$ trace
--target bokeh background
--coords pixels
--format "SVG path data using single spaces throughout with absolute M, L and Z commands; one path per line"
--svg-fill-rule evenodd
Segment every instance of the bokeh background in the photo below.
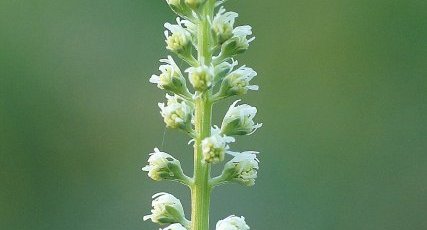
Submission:
M 262 90 L 245 96 L 244 101 L 259 108 L 258 120 L 264 122 L 264 127 L 251 136 L 240 138 L 233 150 L 260 150 L 261 168 L 256 186 L 251 188 L 234 185 L 223 186 L 214 191 L 212 199 L 212 228 L 216 221 L 231 214 L 244 215 L 253 229 L 324 230 L 423 230 L 427 228 L 427 2 L 423 0 L 273 0 L 267 1 L 231 0 L 226 8 L 240 12 L 239 24 L 251 24 L 257 37 L 250 50 L 238 59 L 257 70 L 259 75 L 255 81 Z M 158 59 L 166 56 L 162 24 L 175 19 L 164 1 L 152 0 L 0 0 L 0 230 L 78 230 L 159 229 L 155 224 L 142 221 L 142 216 L 150 212 L 151 195 L 160 191 L 172 192 L 181 199 L 189 215 L 189 190 L 176 184 L 152 182 L 141 169 L 155 145 L 171 153 L 182 161 L 186 172 L 191 173 L 191 147 L 185 143 L 189 140 L 177 131 L 165 130 L 156 103 L 163 100 L 163 92 L 147 82 L 152 73 L 158 73 Z M 218 123 L 232 99 L 215 107 L 214 121 Z

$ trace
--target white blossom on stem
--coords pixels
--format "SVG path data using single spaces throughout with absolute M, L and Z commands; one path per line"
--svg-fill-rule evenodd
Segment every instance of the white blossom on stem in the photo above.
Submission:
M 216 35 L 219 44 L 222 44 L 233 36 L 233 29 L 235 21 L 235 20 L 238 16 L 239 15 L 235 12 L 226 12 L 225 8 L 221 7 L 216 15 L 213 20 L 212 27 L 212 28 Z
M 192 105 L 177 96 L 172 96 L 167 94 L 166 96 L 167 100 L 167 104 L 163 103 L 159 103 L 158 105 L 161 110 L 160 112 L 162 116 L 167 127 L 172 128 L 179 128 L 188 131 L 190 124 L 191 126 L 191 121 L 193 110 Z
M 182 74 L 180 69 L 170 55 L 167 59 L 160 59 L 160 63 L 165 63 L 159 67 L 161 74 L 157 75 L 152 75 L 149 81 L 152 83 L 157 84 L 158 88 L 166 90 L 170 92 L 189 97 L 191 97 L 186 86 L 186 81 Z
M 235 157 L 228 162 L 227 162 L 224 168 L 224 172 L 224 176 L 229 180 L 235 181 L 247 186 L 253 186 L 257 177 L 257 172 L 259 168 L 259 161 L 256 155 L 259 152 L 251 151 L 246 151 L 239 153 L 230 153 Z
M 152 204 L 153 209 L 151 210 L 152 214 L 144 216 L 143 219 L 144 221 L 150 219 L 155 223 L 161 224 L 165 224 L 182 223 L 186 221 L 185 219 L 184 212 L 182 205 L 179 199 L 178 199 L 172 195 L 167 193 L 161 192 L 153 195 L 153 199 Z
M 189 76 L 189 80 L 195 90 L 200 91 L 204 91 L 211 87 L 213 83 L 214 70 L 213 67 L 209 66 L 201 65 L 203 66 L 195 67 L 191 67 L 186 70 L 187 73 L 188 71 Z
M 212 132 L 211 136 L 208 137 L 202 140 L 202 145 L 203 161 L 206 163 L 216 163 L 220 162 L 224 160 L 225 153 L 229 148 L 228 143 L 234 142 L 236 140 L 232 137 L 231 137 L 224 135 L 220 133 L 219 129 L 213 129 Z
M 249 230 L 250 228 L 246 223 L 244 217 L 240 217 L 232 215 L 230 216 L 217 222 L 216 226 L 216 230 Z
M 237 100 L 230 106 L 222 122 L 221 128 L 221 132 L 226 135 L 247 135 L 251 134 L 261 127 L 263 123 L 258 123 L 256 124 L 253 120 L 257 112 L 257 108 L 244 104 L 236 106 L 236 104 L 241 100 Z
M 183 180 L 184 176 L 183 172 L 181 168 L 180 162 L 169 154 L 161 151 L 157 148 L 155 148 L 153 153 L 150 153 L 150 156 L 148 160 L 148 165 L 142 168 L 143 171 L 147 171 L 150 178 L 156 181 L 159 181 L 164 179 L 177 180 Z
M 191 49 L 191 36 L 190 32 L 186 30 L 183 26 L 183 22 L 181 21 L 179 17 L 178 16 L 177 20 L 177 24 L 173 24 L 167 23 L 164 25 L 167 30 L 164 32 L 165 34 L 167 47 L 166 48 L 174 52 L 185 55 L 188 55 L 189 49 L 190 47 Z
M 229 74 L 223 79 L 219 93 L 218 97 L 223 98 L 236 95 L 242 95 L 246 94 L 248 90 L 252 90 L 256 91 L 260 88 L 256 85 L 250 85 L 250 82 L 257 74 L 253 69 L 245 66 L 242 66 Z

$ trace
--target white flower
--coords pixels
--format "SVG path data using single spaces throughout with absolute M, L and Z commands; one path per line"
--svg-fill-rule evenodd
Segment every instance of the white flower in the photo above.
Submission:
M 170 194 L 162 192 L 157 194 L 153 195 L 153 199 L 152 204 L 153 209 L 151 210 L 152 214 L 144 216 L 143 220 L 151 219 L 154 223 L 165 224 L 180 223 L 185 220 L 184 211 L 181 203 L 179 199 Z
M 233 33 L 235 37 L 245 37 L 245 38 L 250 35 L 252 35 L 252 30 L 251 26 L 247 25 L 243 25 L 245 26 L 239 26 L 234 29 L 233 28 Z M 252 40 L 256 39 L 253 37 L 248 40 L 248 42 L 254 41 Z
M 227 163 L 224 171 L 230 174 L 228 179 L 235 181 L 248 186 L 253 186 L 257 177 L 257 171 L 259 168 L 259 161 L 255 155 L 259 152 L 251 151 L 247 151 L 239 153 L 229 153 L 235 156 Z
M 190 82 L 193 86 L 195 90 L 199 91 L 203 91 L 211 87 L 213 82 L 213 79 L 214 71 L 213 67 L 209 66 L 210 67 L 204 65 L 197 67 L 191 67 L 186 70 L 189 74 L 189 80 Z
M 166 41 L 167 45 L 167 49 L 168 49 L 174 52 L 181 53 L 185 53 L 184 51 L 189 48 L 190 45 L 191 35 L 183 26 L 183 22 L 181 21 L 179 17 L 177 19 L 177 24 L 175 25 L 166 22 L 164 26 L 168 29 L 165 32 Z M 170 36 L 169 31 L 172 33 Z
M 234 36 L 226 41 L 221 47 L 221 51 L 220 56 L 222 58 L 226 58 L 245 52 L 248 48 L 251 41 L 255 40 L 255 36 L 248 39 L 247 36 L 252 35 L 252 28 L 248 25 L 244 26 L 240 26 L 233 29 L 233 34 Z
M 230 106 L 222 122 L 221 128 L 221 132 L 226 135 L 247 135 L 251 134 L 261 127 L 263 123 L 259 124 L 255 124 L 253 120 L 254 116 L 256 115 L 257 111 L 256 107 L 254 107 L 244 104 L 236 106 L 236 104 L 241 100 L 237 100 Z
M 206 138 L 202 140 L 202 145 L 203 161 L 206 163 L 217 163 L 223 161 L 224 159 L 225 152 L 229 149 L 228 143 L 234 142 L 235 141 L 233 137 L 229 137 L 224 135 L 221 135 L 219 129 L 213 129 L 212 132 L 211 136 Z
M 223 220 L 218 221 L 216 225 L 216 230 L 249 230 L 250 228 L 246 223 L 244 217 L 239 217 L 232 215 Z
M 235 20 L 238 16 L 238 14 L 234 12 L 226 12 L 226 10 L 222 7 L 221 7 L 216 15 L 213 20 L 212 26 L 213 30 L 217 36 L 219 45 L 223 43 L 232 37 L 233 37 L 233 29 L 235 21 Z
M 188 230 L 180 224 L 178 223 L 174 224 L 173 224 L 163 229 L 164 230 Z
M 159 181 L 163 179 L 177 179 L 184 174 L 181 169 L 180 162 L 173 157 L 167 153 L 159 151 L 159 149 L 155 148 L 153 153 L 150 153 L 150 156 L 148 160 L 149 164 L 141 169 L 148 172 L 148 176 L 154 180 Z
M 252 30 L 251 26 L 247 25 L 244 26 L 239 26 L 234 29 L 233 32 L 236 44 L 235 50 L 236 54 L 243 52 L 248 48 L 251 41 L 255 40 L 255 37 L 248 38 L 246 37 L 252 35 Z
M 167 127 L 172 128 L 178 128 L 186 130 L 191 123 L 191 119 L 193 111 L 193 109 L 191 105 L 183 100 L 177 96 L 171 96 L 167 94 L 166 97 L 168 100 L 166 105 L 163 103 L 159 103 L 158 105 L 161 110 L 161 114 Z
M 152 75 L 149 81 L 152 83 L 157 84 L 158 88 L 168 90 L 168 91 L 182 94 L 187 91 L 186 86 L 185 78 L 183 76 L 179 68 L 171 56 L 167 56 L 169 57 L 166 59 L 161 59 L 160 62 L 165 64 L 160 66 L 159 69 L 162 73 L 159 75 Z
M 249 83 L 257 74 L 253 69 L 245 66 L 242 66 L 225 77 L 222 83 L 220 91 L 221 91 L 221 96 L 223 97 L 237 95 L 241 95 L 246 94 L 248 90 L 258 90 L 259 87 L 256 85 L 250 85 Z

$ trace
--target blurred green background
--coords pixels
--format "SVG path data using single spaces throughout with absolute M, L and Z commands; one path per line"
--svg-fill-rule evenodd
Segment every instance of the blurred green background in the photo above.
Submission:
M 260 92 L 247 95 L 243 100 L 259 108 L 258 120 L 265 126 L 252 136 L 240 138 L 233 150 L 260 150 L 261 168 L 256 186 L 251 188 L 234 185 L 223 186 L 213 192 L 211 223 L 232 214 L 243 215 L 252 229 L 325 230 L 426 230 L 427 224 L 427 2 L 423 0 L 275 0 L 269 1 L 231 0 L 226 8 L 240 12 L 239 24 L 252 24 L 257 38 L 248 52 L 239 58 L 240 62 L 255 68 L 259 74 L 255 82 L 261 86 Z M 165 129 L 156 104 L 163 99 L 163 92 L 147 82 L 152 73 L 158 73 L 158 59 L 166 56 L 162 24 L 175 18 L 163 0 L 0 0 L 0 230 L 77 230 L 158 229 L 157 225 L 142 221 L 142 216 L 150 212 L 151 195 L 160 191 L 172 192 L 181 199 L 189 215 L 189 190 L 176 184 L 152 182 L 141 169 L 155 145 L 173 154 L 182 161 L 187 173 L 191 172 L 191 146 L 187 146 L 188 139 L 180 133 Z M 219 122 L 232 99 L 215 107 L 215 122 Z

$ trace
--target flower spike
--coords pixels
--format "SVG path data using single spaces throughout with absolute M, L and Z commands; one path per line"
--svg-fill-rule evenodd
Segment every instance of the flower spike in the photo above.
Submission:
M 258 174 L 259 165 L 258 152 L 253 151 L 233 152 L 229 146 L 235 141 L 234 135 L 250 135 L 263 125 L 254 121 L 258 108 L 245 104 L 236 105 L 241 100 L 236 100 L 229 108 L 223 119 L 220 127 L 213 124 L 213 104 L 232 96 L 241 96 L 251 91 L 257 91 L 259 87 L 251 82 L 257 75 L 256 71 L 245 65 L 238 67 L 236 56 L 246 51 L 255 38 L 252 34 L 252 27 L 248 25 L 236 25 L 238 13 L 226 10 L 223 5 L 228 0 L 164 0 L 177 15 L 176 23 L 164 23 L 166 48 L 176 56 L 160 60 L 159 74 L 152 75 L 149 81 L 166 92 L 167 102 L 159 103 L 160 113 L 167 128 L 177 129 L 186 132 L 191 138 L 188 144 L 192 143 L 194 148 L 194 169 L 192 179 L 185 175 L 178 160 L 168 153 L 155 148 L 148 158 L 148 164 L 142 168 L 152 180 L 159 181 L 166 180 L 179 182 L 188 186 L 191 191 L 191 221 L 186 219 L 181 202 L 169 193 L 157 193 L 153 197 L 151 214 L 145 216 L 144 220 L 150 219 L 154 222 L 164 226 L 161 230 L 196 230 L 209 229 L 209 209 L 210 191 L 216 186 L 229 182 L 235 182 L 248 186 L 254 185 Z M 244 218 L 232 215 L 216 223 L 216 230 L 250 230 Z M 211 177 L 211 168 L 221 163 L 225 166 L 219 176 Z M 179 63 L 188 64 L 185 68 Z M 180 58 L 176 63 L 174 58 Z

